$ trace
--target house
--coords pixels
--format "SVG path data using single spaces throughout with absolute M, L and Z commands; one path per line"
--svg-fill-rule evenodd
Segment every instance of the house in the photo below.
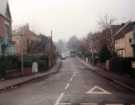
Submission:
M 115 50 L 119 56 L 124 57 L 135 57 L 135 22 L 127 22 L 127 23 L 120 25 L 122 26 L 115 34 Z
M 17 55 L 21 55 L 23 53 L 25 55 L 32 53 L 32 51 L 33 45 L 41 40 L 35 33 L 31 31 L 28 24 L 25 25 L 21 27 L 16 31 L 13 32 L 12 40 L 15 44 L 16 49 L 16 53 Z
M 39 36 L 38 34 L 38 38 L 41 40 L 36 42 L 38 43 L 33 43 L 32 49 L 33 53 L 35 53 L 46 54 L 50 47 L 50 38 L 42 34 L 40 34 Z
M 26 45 L 27 47 L 26 42 L 26 40 L 24 38 L 21 34 L 17 34 L 13 33 L 12 40 L 15 44 L 16 51 L 16 55 L 18 55 L 25 54 L 23 55 L 27 54 L 27 50 Z
M 15 50 L 13 44 L 11 40 L 12 36 L 12 30 L 11 32 L 12 28 L 12 20 L 10 11 L 9 7 L 8 0 L 0 0 L 0 55 L 4 54 L 5 55 L 10 55 L 15 54 Z
M 112 52 L 114 48 L 114 39 L 113 41 L 114 37 L 114 34 L 118 31 L 121 26 L 122 25 L 118 25 L 112 24 L 114 25 L 110 25 L 110 27 L 104 29 L 104 30 L 97 32 L 93 34 L 89 33 L 91 34 L 88 34 L 88 38 L 86 40 L 88 44 L 89 42 L 89 46 L 90 52 L 94 52 L 95 54 L 100 52 L 103 47 L 106 46 L 110 52 Z

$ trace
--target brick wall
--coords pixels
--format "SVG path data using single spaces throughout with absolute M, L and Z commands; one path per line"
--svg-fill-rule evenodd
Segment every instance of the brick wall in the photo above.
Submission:
M 0 37 L 4 37 L 5 33 L 5 29 L 4 18 L 3 16 L 0 16 Z
M 133 57 L 133 47 L 131 45 L 130 39 L 133 40 L 133 31 L 129 31 L 131 32 L 126 33 L 124 37 L 116 40 L 115 43 L 115 49 L 117 52 L 117 54 L 123 57 Z

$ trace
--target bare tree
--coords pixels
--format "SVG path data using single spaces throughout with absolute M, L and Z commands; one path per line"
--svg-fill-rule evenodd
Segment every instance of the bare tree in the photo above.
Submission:
M 56 43 L 56 47 L 59 53 L 62 54 L 64 52 L 65 52 L 66 43 L 62 40 L 60 40 Z
M 107 14 L 105 16 L 99 19 L 98 23 L 99 25 L 103 30 L 111 27 L 111 26 L 115 21 L 115 19 L 111 17 Z
M 114 52 L 114 35 L 113 37 L 114 31 L 113 33 L 114 29 L 113 31 L 114 25 L 113 24 L 115 20 L 115 19 L 109 16 L 110 15 L 105 15 L 102 19 L 101 17 L 98 23 L 102 30 L 102 37 L 104 37 L 104 41 L 105 41 L 107 46 L 112 53 Z
M 80 45 L 80 41 L 76 36 L 72 36 L 69 40 L 67 44 L 68 44 L 68 48 L 72 50 L 77 51 L 79 49 Z

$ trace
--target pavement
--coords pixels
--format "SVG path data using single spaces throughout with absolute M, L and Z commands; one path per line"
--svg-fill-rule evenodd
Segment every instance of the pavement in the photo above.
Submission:
M 8 80 L 0 80 L 0 92 L 7 90 L 7 89 L 16 88 L 16 87 L 29 82 L 33 80 L 39 79 L 43 77 L 48 76 L 54 73 L 58 72 L 59 69 L 61 64 L 61 61 L 59 61 L 55 64 L 57 65 L 53 65 L 55 66 L 49 70 L 48 71 L 43 73 L 44 72 L 35 74 L 29 76 L 19 77 L 21 78 L 16 78 Z
M 128 89 L 133 92 L 135 92 L 135 83 L 134 85 L 135 81 L 134 83 L 135 79 L 126 77 L 127 76 L 119 75 L 110 71 L 107 71 L 103 69 L 96 66 L 94 66 L 91 64 L 86 62 L 80 58 L 77 58 L 80 62 L 86 66 L 88 70 L 89 69 L 93 71 L 94 72 L 95 72 L 105 78 L 118 84 L 119 85 L 123 86 L 123 87 Z
M 89 68 L 87 66 L 83 64 L 76 58 L 68 58 L 62 61 L 62 65 L 58 73 L 57 73 L 39 81 L 31 82 L 25 85 L 23 85 L 15 89 L 13 89 L 9 91 L 0 93 L 0 105 L 135 105 L 135 93 L 124 87 L 117 84 L 92 71 L 92 68 L 87 69 Z

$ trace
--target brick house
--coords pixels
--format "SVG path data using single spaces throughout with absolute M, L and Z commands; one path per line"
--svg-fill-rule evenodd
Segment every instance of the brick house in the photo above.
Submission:
M 123 26 L 116 32 L 115 37 L 115 50 L 119 56 L 126 57 L 135 57 L 135 22 L 129 22 L 121 25 Z
M 0 0 L 0 54 L 8 55 L 16 53 L 15 52 L 13 44 L 11 40 L 12 34 L 12 30 L 11 32 L 12 28 L 12 20 L 9 6 L 8 1 L 9 0 Z
M 31 52 L 32 46 L 34 42 L 37 42 L 41 40 L 35 33 L 31 31 L 28 24 L 27 24 L 23 26 L 18 29 L 16 29 L 18 30 L 13 32 L 12 40 L 15 44 L 16 49 L 16 53 L 17 55 L 21 55 L 23 51 L 24 56 L 25 55 L 32 53 Z

